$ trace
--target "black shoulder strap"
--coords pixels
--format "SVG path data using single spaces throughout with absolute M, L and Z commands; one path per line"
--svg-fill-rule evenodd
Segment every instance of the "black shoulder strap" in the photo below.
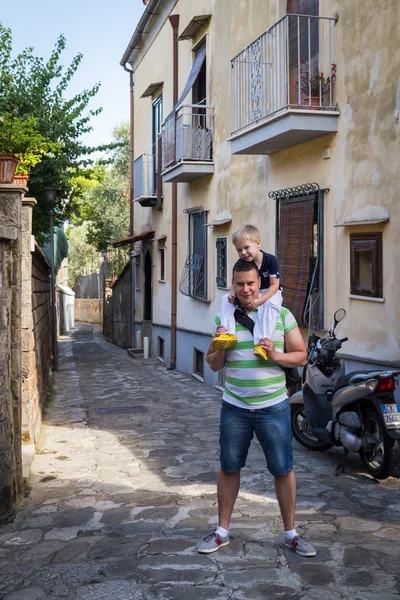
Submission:
M 253 320 L 244 312 L 244 310 L 237 308 L 234 313 L 235 320 L 249 330 L 252 335 L 253 333 L 255 324 Z

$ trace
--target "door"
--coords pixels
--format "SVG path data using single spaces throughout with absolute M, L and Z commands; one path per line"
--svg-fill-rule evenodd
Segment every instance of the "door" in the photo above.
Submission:
M 148 249 L 145 255 L 144 270 L 144 321 L 152 321 L 152 262 L 151 255 Z

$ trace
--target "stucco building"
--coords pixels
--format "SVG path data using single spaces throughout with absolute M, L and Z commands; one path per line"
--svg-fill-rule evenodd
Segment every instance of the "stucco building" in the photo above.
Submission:
M 178 369 L 217 384 L 217 377 L 204 362 L 214 315 L 218 312 L 221 295 L 229 289 L 231 268 L 237 257 L 229 236 L 238 225 L 249 222 L 260 227 L 263 249 L 278 255 L 282 270 L 284 304 L 292 309 L 305 332 L 312 304 L 315 327 L 328 330 L 335 310 L 343 306 L 348 314 L 338 333 L 350 337 L 344 349 L 349 368 L 400 364 L 400 315 L 400 282 L 396 274 L 400 251 L 398 195 L 400 136 L 400 16 L 396 0 L 199 0 L 147 0 L 142 17 L 120 62 L 134 72 L 134 226 L 137 239 L 133 280 L 135 329 L 150 335 L 152 354 Z

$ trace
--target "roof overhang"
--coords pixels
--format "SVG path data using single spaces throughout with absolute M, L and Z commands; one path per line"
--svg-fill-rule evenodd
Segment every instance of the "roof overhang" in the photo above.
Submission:
M 155 231 L 147 231 L 142 233 L 127 237 L 127 238 L 122 239 L 112 242 L 112 246 L 114 247 L 118 247 L 134 243 L 148 238 L 153 238 Z
M 149 97 L 153 96 L 156 91 L 163 85 L 163 82 L 155 82 L 157 83 L 152 83 L 149 85 L 141 96 L 141 98 Z
M 211 14 L 204 14 L 206 15 L 201 15 L 193 17 L 189 23 L 183 31 L 178 37 L 178 41 L 187 40 L 193 40 L 202 27 L 206 26 L 209 21 L 211 17 Z
M 348 221 L 342 222 L 344 223 L 337 224 L 333 227 L 349 227 L 358 226 L 373 225 L 388 222 L 390 218 L 381 218 L 383 219 L 370 220 Z
M 135 67 L 134 63 L 139 53 L 153 41 L 153 35 L 150 40 L 150 33 L 154 28 L 154 21 L 157 20 L 162 25 L 168 17 L 178 0 L 149 0 L 144 12 L 141 17 L 128 46 L 125 51 L 119 64 L 124 67 L 128 63 Z M 159 17 L 162 17 L 160 22 Z
M 222 219 L 217 219 L 211 222 L 204 225 L 202 226 L 207 227 L 216 227 L 225 225 L 231 223 L 232 219 L 233 218 L 230 217 Z

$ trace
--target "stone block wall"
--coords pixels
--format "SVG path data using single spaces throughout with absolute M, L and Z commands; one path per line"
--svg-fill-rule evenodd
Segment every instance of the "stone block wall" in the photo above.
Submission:
M 103 299 L 79 298 L 75 298 L 75 320 L 79 322 L 96 324 L 103 325 Z
M 22 342 L 22 438 L 24 443 L 36 443 L 41 429 L 43 408 L 48 387 L 51 367 L 51 315 L 50 292 L 50 268 L 39 246 L 35 243 L 34 250 L 31 254 L 31 248 L 24 244 L 23 253 L 29 251 L 29 260 L 25 260 L 24 253 L 22 274 L 23 278 Z M 27 230 L 23 229 L 23 234 L 28 239 Z
M 21 283 L 22 253 L 22 198 L 27 190 L 22 186 L 10 184 L 0 184 L 0 521 L 7 518 L 11 513 L 22 489 L 21 428 Z
M 131 300 L 130 287 L 131 289 L 129 262 L 126 266 L 116 281 L 113 283 L 111 289 L 109 286 L 111 282 L 106 280 L 104 303 L 103 333 L 108 341 L 123 348 L 129 348 L 131 345 L 129 337 L 130 325 L 130 304 Z

